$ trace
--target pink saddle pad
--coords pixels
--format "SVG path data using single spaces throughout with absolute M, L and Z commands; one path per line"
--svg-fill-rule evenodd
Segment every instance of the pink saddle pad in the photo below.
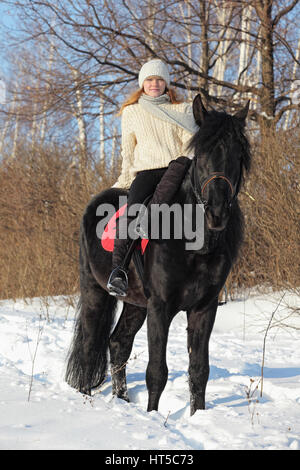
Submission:
M 101 242 L 102 246 L 106 251 L 113 252 L 114 248 L 114 242 L 116 234 L 116 222 L 118 218 L 118 217 L 123 215 L 128 204 L 124 204 L 118 211 L 116 211 L 107 224 L 105 228 L 101 238 Z M 140 245 L 142 253 L 143 255 L 144 253 L 149 240 L 147 239 L 142 239 Z

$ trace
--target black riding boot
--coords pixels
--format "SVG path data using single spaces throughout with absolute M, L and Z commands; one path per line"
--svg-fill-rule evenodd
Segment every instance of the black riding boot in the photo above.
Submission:
M 136 228 L 136 233 L 142 238 L 148 238 L 150 224 L 151 204 L 157 204 L 170 203 L 178 190 L 191 163 L 191 160 L 187 157 L 182 156 L 170 162 L 168 167 L 157 186 L 145 214 L 140 219 Z
M 121 216 L 118 220 L 119 234 L 115 237 L 114 248 L 112 258 L 112 267 L 113 269 L 111 273 L 107 284 L 107 288 L 110 294 L 123 297 L 127 295 L 128 285 L 128 269 L 134 247 L 136 240 L 128 239 L 127 230 L 127 226 L 131 219 Z M 122 238 L 126 235 L 127 238 Z

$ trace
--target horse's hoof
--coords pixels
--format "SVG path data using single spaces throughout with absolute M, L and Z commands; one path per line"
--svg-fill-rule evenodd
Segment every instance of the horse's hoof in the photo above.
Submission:
M 91 389 L 89 388 L 81 388 L 83 389 L 79 389 L 79 392 L 83 394 L 84 395 L 92 396 L 91 395 Z
M 128 394 L 127 392 L 125 393 L 113 394 L 113 398 L 116 397 L 129 403 L 130 403 L 129 396 L 128 398 Z

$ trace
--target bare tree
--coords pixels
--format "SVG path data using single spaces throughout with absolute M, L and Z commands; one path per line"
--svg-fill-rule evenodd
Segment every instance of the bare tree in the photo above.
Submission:
M 299 0 L 284 2 L 280 0 L 254 0 L 250 5 L 248 1 L 180 0 L 167 1 L 131 0 L 113 1 L 101 0 L 58 0 L 54 3 L 47 0 L 13 0 L 17 15 L 22 15 L 23 35 L 27 45 L 47 37 L 48 45 L 55 42 L 51 84 L 44 88 L 48 98 L 43 100 L 43 115 L 60 112 L 62 117 L 68 110 L 71 115 L 71 103 L 81 107 L 76 116 L 77 124 L 81 126 L 81 149 L 86 145 L 82 123 L 91 122 L 102 114 L 108 116 L 114 112 L 123 99 L 124 91 L 136 82 L 141 65 L 146 59 L 159 57 L 171 67 L 171 84 L 184 92 L 188 90 L 193 94 L 202 91 L 208 104 L 238 108 L 242 100 L 250 98 L 252 102 L 251 117 L 261 124 L 274 127 L 289 110 L 298 109 L 298 105 L 290 100 L 291 80 L 297 77 L 299 61 L 295 44 Z M 72 81 L 64 75 L 63 67 L 58 66 L 63 57 L 80 75 L 80 81 L 72 74 Z M 284 81 L 277 71 L 283 67 L 288 76 Z M 102 97 L 103 104 L 99 107 L 99 89 L 104 90 Z M 60 83 L 56 83 L 57 73 L 61 78 Z M 45 82 L 49 84 L 49 72 Z M 104 141 L 102 133 L 99 140 Z M 42 74 L 40 80 L 46 79 Z M 109 127 L 105 124 L 105 132 Z

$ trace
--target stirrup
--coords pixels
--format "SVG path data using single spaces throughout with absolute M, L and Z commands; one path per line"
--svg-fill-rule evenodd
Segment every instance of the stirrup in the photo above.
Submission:
M 108 280 L 107 287 L 108 290 L 110 295 L 117 296 L 125 297 L 127 295 L 128 283 L 128 278 L 127 271 L 121 267 L 119 266 L 112 271 Z M 125 284 L 123 287 L 114 284 L 115 281 L 119 281 L 119 280 Z M 123 277 L 119 275 L 118 277 L 117 272 L 122 273 Z

